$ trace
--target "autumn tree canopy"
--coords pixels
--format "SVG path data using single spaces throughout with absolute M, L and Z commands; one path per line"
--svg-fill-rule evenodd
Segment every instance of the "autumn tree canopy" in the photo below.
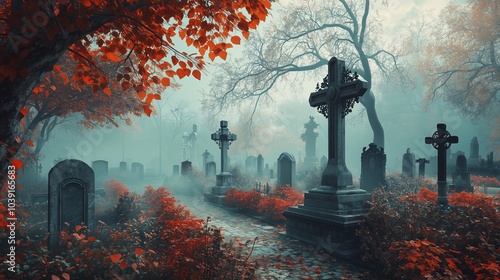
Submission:
M 336 1 L 303 0 L 290 2 L 279 9 L 272 7 L 277 14 L 270 22 L 268 30 L 255 32 L 246 43 L 243 58 L 233 60 L 217 69 L 210 91 L 205 94 L 204 109 L 212 117 L 236 104 L 251 104 L 255 111 L 259 103 L 267 99 L 272 99 L 272 92 L 280 90 L 280 94 L 286 94 L 281 86 L 298 81 L 302 82 L 306 77 L 320 83 L 326 73 L 326 66 L 332 55 L 346 61 L 347 67 L 361 75 L 368 83 L 371 88 L 375 79 L 380 80 L 384 77 L 389 78 L 394 82 L 404 77 L 400 70 L 399 58 L 396 53 L 385 48 L 379 39 L 380 31 L 380 21 L 373 12 L 373 1 L 342 0 Z M 371 89 L 361 98 L 361 103 L 365 106 L 369 121 L 374 133 L 373 142 L 380 146 L 384 147 L 384 132 L 375 109 L 375 97 Z M 285 89 L 286 92 L 293 90 L 293 86 Z M 308 95 L 303 101 L 307 102 Z M 315 90 L 311 87 L 310 92 Z
M 477 0 L 468 0 L 467 3 L 461 4 L 451 3 L 440 13 L 438 21 L 432 30 L 431 37 L 427 46 L 425 57 L 421 65 L 421 73 L 423 73 L 426 87 L 426 96 L 429 101 L 440 96 L 466 115 L 474 117 L 484 117 L 493 116 L 499 119 L 500 113 L 499 109 L 500 73 L 500 2 L 492 0 L 481 1 Z
M 212 60 L 218 57 L 225 59 L 229 48 L 240 41 L 240 34 L 247 39 L 250 30 L 266 19 L 271 3 L 267 0 L 216 1 L 188 0 L 167 1 L 153 0 L 81 0 L 77 1 L 61 0 L 0 0 L 0 93 L 0 120 L 0 171 L 2 182 L 6 167 L 20 147 L 19 122 L 24 116 L 28 99 L 47 73 L 52 71 L 71 72 L 73 80 L 83 89 L 90 89 L 93 93 L 110 95 L 121 94 L 108 85 L 113 78 L 120 84 L 122 92 L 132 88 L 140 99 L 150 103 L 159 92 L 149 92 L 153 85 L 169 86 L 172 79 L 190 76 L 200 79 L 205 55 Z M 173 37 L 178 37 L 197 51 L 191 54 L 178 51 L 174 45 Z M 75 64 L 74 69 L 66 69 L 63 64 L 55 67 L 64 53 L 68 53 Z M 101 67 L 102 63 L 113 63 L 120 66 L 112 73 L 107 72 Z M 149 106 L 144 106 L 143 111 L 147 114 L 151 113 Z

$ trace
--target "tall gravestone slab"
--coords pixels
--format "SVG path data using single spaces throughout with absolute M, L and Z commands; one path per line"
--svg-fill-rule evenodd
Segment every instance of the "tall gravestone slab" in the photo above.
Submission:
M 386 171 L 385 173 L 386 163 L 386 156 L 383 148 L 380 148 L 372 142 L 367 150 L 365 146 L 361 155 L 361 166 L 360 187 L 365 190 L 372 193 L 374 189 L 379 187 L 385 184 L 385 179 Z
M 121 161 L 119 164 L 119 167 L 120 173 L 126 173 L 127 171 L 127 163 L 125 161 Z
M 229 163 L 229 159 L 227 153 L 230 144 L 237 139 L 237 136 L 229 131 L 228 126 L 228 122 L 223 119 L 220 123 L 220 127 L 218 131 L 212 134 L 211 135 L 211 139 L 217 143 L 221 151 L 221 172 L 216 177 L 216 186 L 212 187 L 212 192 L 204 195 L 205 200 L 217 204 L 221 204 L 227 190 L 231 188 L 233 183 L 232 176 L 228 169 Z
M 206 164 L 206 173 L 207 177 L 211 178 L 215 178 L 216 176 L 216 163 L 215 161 L 211 161 Z
M 409 177 L 413 178 L 415 174 L 415 156 L 414 154 L 410 152 L 410 148 L 408 148 L 406 152 L 403 156 L 402 165 L 402 173 L 406 174 Z
M 108 161 L 102 160 L 97 160 L 92 162 L 92 169 L 94 170 L 96 179 L 97 178 L 106 178 L 108 175 Z
M 209 158 L 210 154 L 207 149 L 206 151 L 205 149 L 205 151 L 202 155 L 202 163 L 203 171 L 206 175 L 207 173 L 207 168 L 206 170 L 207 162 L 209 162 Z
M 252 176 L 254 176 L 256 175 L 257 167 L 257 158 L 254 156 L 248 156 L 245 160 L 245 169 L 246 173 Z
M 257 157 L 257 178 L 261 179 L 263 176 L 264 159 L 262 155 L 260 153 Z
M 290 185 L 292 187 L 296 187 L 295 179 L 296 181 L 296 163 L 294 157 L 288 153 L 282 153 L 279 157 L 277 161 L 277 167 L 278 165 L 277 174 L 277 182 L 278 186 Z
M 456 161 L 456 167 L 455 172 L 452 173 L 452 185 L 450 185 L 450 191 L 461 192 L 465 191 L 472 193 L 473 191 L 470 180 L 470 174 L 467 167 L 467 158 L 463 155 L 458 155 Z
M 66 228 L 71 232 L 76 228 L 74 227 L 83 223 L 87 226 L 90 232 L 94 232 L 95 223 L 94 219 L 95 213 L 95 174 L 92 168 L 82 161 L 71 159 L 59 162 L 49 171 L 48 180 L 49 197 L 48 212 L 48 226 L 50 234 L 49 239 L 49 249 L 53 250 L 57 248 L 58 242 L 58 232 Z
M 326 156 L 322 156 L 321 160 L 320 161 L 321 168 L 324 169 L 326 166 L 328 162 L 328 158 L 327 160 Z
M 350 112 L 352 107 L 368 89 L 367 83 L 360 81 L 356 75 L 345 69 L 345 62 L 333 57 L 328 64 L 328 75 L 318 87 L 316 92 L 311 93 L 309 100 L 310 106 L 315 107 L 328 118 L 328 161 L 321 178 L 321 185 L 311 190 L 305 194 L 304 205 L 289 208 L 282 213 L 286 218 L 286 235 L 316 245 L 321 242 L 336 245 L 331 248 L 332 254 L 345 258 L 356 259 L 360 258 L 359 242 L 355 233 L 359 223 L 363 218 L 363 214 L 368 212 L 368 202 L 371 198 L 371 194 L 353 186 L 352 176 L 345 163 L 345 116 Z
M 184 176 L 190 175 L 192 172 L 192 163 L 189 161 L 183 161 L 181 164 L 181 175 Z
M 479 166 L 480 162 L 479 147 L 479 143 L 477 137 L 473 137 L 470 144 L 470 150 L 469 165 L 474 166 Z
M 428 164 L 430 161 L 424 158 L 420 158 L 416 160 L 417 161 L 415 162 L 419 164 L 419 177 L 424 178 L 425 178 L 425 164 Z
M 144 165 L 138 162 L 133 162 L 131 165 L 131 171 L 132 175 L 135 180 L 143 181 L 144 177 Z
M 318 127 L 318 124 L 314 121 L 314 117 L 310 116 L 310 119 L 308 123 L 304 124 L 304 128 L 307 130 L 301 135 L 301 139 L 305 142 L 305 150 L 304 167 L 306 170 L 310 170 L 318 165 L 318 159 L 316 156 L 316 140 L 319 134 L 313 130 Z

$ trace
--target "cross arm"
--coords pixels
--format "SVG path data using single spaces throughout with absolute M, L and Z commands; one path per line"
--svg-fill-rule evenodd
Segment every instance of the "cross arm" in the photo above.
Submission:
M 309 99 L 309 103 L 311 107 L 316 107 L 318 106 L 327 104 L 327 90 L 322 90 L 315 92 L 311 93 Z

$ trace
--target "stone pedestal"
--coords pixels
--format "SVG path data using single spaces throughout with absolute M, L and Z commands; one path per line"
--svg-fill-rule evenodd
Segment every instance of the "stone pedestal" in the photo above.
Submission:
M 364 213 L 367 213 L 369 209 L 367 203 L 371 198 L 371 194 L 364 190 L 351 187 L 335 190 L 327 186 L 321 186 L 312 190 L 305 194 L 304 205 L 289 208 L 283 213 L 286 218 L 286 235 L 314 245 L 321 244 L 327 244 L 329 250 L 338 257 L 349 259 L 357 259 L 360 255 L 358 239 L 355 234 L 358 224 L 362 219 Z
M 207 201 L 213 203 L 222 205 L 223 198 L 225 197 L 225 193 L 231 188 L 232 184 L 232 175 L 228 172 L 224 172 L 222 173 L 217 175 L 216 184 L 216 186 L 212 187 L 212 192 L 210 193 L 205 193 L 204 195 L 205 201 Z

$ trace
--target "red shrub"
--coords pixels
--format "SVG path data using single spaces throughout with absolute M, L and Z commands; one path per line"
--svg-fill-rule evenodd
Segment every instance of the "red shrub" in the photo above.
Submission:
M 108 180 L 104 185 L 104 189 L 106 193 L 106 197 L 113 205 L 117 204 L 120 197 L 125 193 L 129 192 L 129 189 L 122 183 L 116 180 Z
M 275 197 L 269 197 L 261 200 L 258 206 L 258 213 L 263 216 L 266 220 L 273 221 L 283 221 L 287 219 L 283 216 L 283 212 L 290 206 L 297 205 L 288 201 Z
M 253 214 L 257 214 L 258 205 L 261 199 L 262 195 L 258 192 L 254 190 L 249 192 L 232 188 L 226 192 L 226 195 L 223 201 L 224 204 L 229 207 L 237 207 L 241 211 L 247 213 Z
M 471 181 L 472 185 L 486 187 L 500 187 L 500 181 L 494 177 L 475 176 L 471 176 Z
M 295 189 L 289 185 L 282 185 L 284 186 L 279 186 L 274 189 L 273 190 L 270 195 L 271 197 L 275 197 L 280 198 L 286 201 L 292 205 L 294 205 L 303 204 L 304 198 L 304 194 L 301 192 L 299 192 Z

